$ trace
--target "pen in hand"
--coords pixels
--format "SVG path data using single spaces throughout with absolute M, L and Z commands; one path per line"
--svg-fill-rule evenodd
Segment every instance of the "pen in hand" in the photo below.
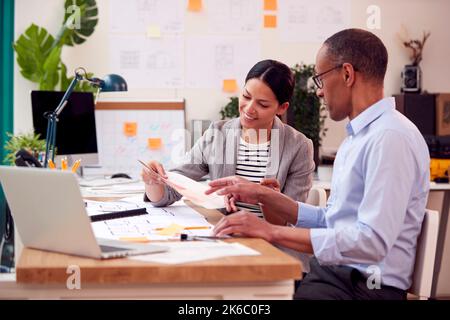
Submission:
M 140 160 L 138 160 L 139 163 L 144 166 L 145 169 L 147 169 L 146 171 L 155 178 L 158 178 L 158 180 L 163 182 L 167 182 L 167 178 L 166 178 L 157 172 L 156 172 L 144 162 Z

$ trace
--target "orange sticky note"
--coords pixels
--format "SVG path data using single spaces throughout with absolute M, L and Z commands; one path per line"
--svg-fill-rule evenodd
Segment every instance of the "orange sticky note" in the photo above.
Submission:
M 202 0 L 189 0 L 188 3 L 188 11 L 198 12 L 202 10 Z
M 132 137 L 137 135 L 137 123 L 135 122 L 125 122 L 123 126 L 124 135 L 128 137 Z
M 150 150 L 154 150 L 161 149 L 162 145 L 162 139 L 160 138 L 149 138 L 148 141 L 148 147 Z
M 223 91 L 228 92 L 236 92 L 238 87 L 237 85 L 237 81 L 234 79 L 224 79 L 223 82 Z
M 277 10 L 277 0 L 264 0 L 264 10 Z
M 277 16 L 275 15 L 264 15 L 264 27 L 267 28 L 276 28 L 277 26 Z

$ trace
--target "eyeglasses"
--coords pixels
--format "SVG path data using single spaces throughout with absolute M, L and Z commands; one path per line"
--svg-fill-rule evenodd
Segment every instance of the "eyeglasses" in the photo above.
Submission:
M 334 70 L 342 67 L 343 65 L 344 64 L 340 64 L 326 71 L 316 75 L 312 77 L 313 80 L 316 86 L 320 89 L 324 88 L 323 87 L 323 83 L 321 78 L 320 77 Z

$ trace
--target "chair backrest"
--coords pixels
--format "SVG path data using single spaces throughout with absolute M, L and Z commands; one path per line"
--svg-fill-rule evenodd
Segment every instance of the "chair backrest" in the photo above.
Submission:
M 439 212 L 427 209 L 423 220 L 421 232 L 418 238 L 415 265 L 413 273 L 413 282 L 411 287 L 408 292 L 422 299 L 426 299 L 429 298 L 431 294 L 435 260 L 437 243 L 439 226 Z
M 325 189 L 316 187 L 312 187 L 309 192 L 308 197 L 305 203 L 312 205 L 321 207 L 325 207 L 326 205 L 327 199 L 327 195 Z

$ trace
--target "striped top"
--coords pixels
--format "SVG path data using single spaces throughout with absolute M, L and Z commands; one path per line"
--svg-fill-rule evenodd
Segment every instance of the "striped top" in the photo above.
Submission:
M 260 183 L 263 178 L 265 177 L 269 158 L 270 145 L 270 141 L 260 144 L 252 144 L 248 143 L 243 139 L 241 137 L 238 151 L 235 174 L 255 183 Z M 244 209 L 255 213 L 259 216 L 263 217 L 261 210 L 245 204 L 239 203 L 236 204 L 239 209 Z

